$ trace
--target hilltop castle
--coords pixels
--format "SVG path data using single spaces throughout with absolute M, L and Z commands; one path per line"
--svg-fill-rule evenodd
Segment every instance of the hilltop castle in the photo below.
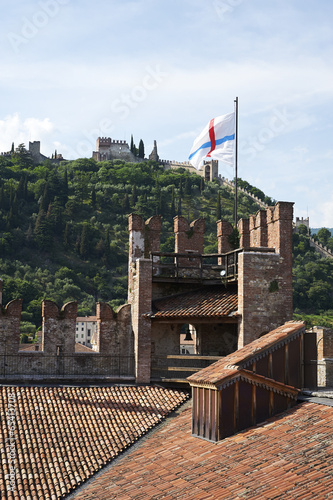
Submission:
M 92 158 L 99 162 L 100 161 L 119 159 L 129 162 L 139 163 L 147 160 L 136 156 L 132 153 L 128 144 L 126 141 L 118 140 L 113 140 L 109 137 L 98 137 L 96 143 L 96 151 L 93 151 Z M 208 181 L 212 181 L 214 179 L 219 177 L 218 172 L 218 161 L 215 160 L 204 162 L 203 166 L 198 170 L 189 162 L 181 162 L 166 160 L 161 160 L 158 154 L 157 147 L 157 141 L 154 139 L 154 147 L 148 158 L 150 160 L 157 162 L 167 170 L 172 169 L 184 168 L 191 173 L 194 173 L 203 177 Z
M 36 141 L 30 142 L 29 140 L 29 147 L 28 151 L 34 163 L 38 164 L 44 162 L 45 160 L 49 160 L 53 163 L 59 163 L 59 162 L 64 160 L 62 154 L 55 153 L 51 158 L 47 157 L 40 152 L 40 141 Z M 1 152 L 0 154 L 1 156 L 10 158 L 15 153 L 14 146 L 11 151 L 5 152 Z

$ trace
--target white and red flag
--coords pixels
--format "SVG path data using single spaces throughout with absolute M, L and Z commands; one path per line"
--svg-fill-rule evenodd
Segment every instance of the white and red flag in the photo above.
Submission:
M 203 159 L 207 157 L 222 161 L 233 166 L 234 164 L 235 136 L 235 112 L 229 114 L 223 115 L 213 119 L 209 122 L 200 135 L 194 141 L 189 157 L 191 164 L 198 169 Z

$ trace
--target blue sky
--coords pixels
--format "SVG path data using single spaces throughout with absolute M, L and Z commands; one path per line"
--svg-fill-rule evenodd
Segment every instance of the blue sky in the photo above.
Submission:
M 234 98 L 239 97 L 239 176 L 259 188 L 276 200 L 295 202 L 295 217 L 310 217 L 311 227 L 333 227 L 333 201 L 332 178 L 333 156 L 332 128 L 333 96 L 333 2 L 328 0 L 59 0 L 0 0 L 1 11 L 0 50 L 1 69 L 0 76 L 1 105 L 0 124 L 0 152 L 9 150 L 13 141 L 17 144 L 40 139 L 42 152 L 49 157 L 55 149 L 69 159 L 92 155 L 98 135 L 129 141 L 132 133 L 137 144 L 142 137 L 148 155 L 156 138 L 160 158 L 186 162 L 194 140 L 211 118 L 232 111 Z M 233 169 L 220 163 L 220 173 L 228 178 L 234 177 Z

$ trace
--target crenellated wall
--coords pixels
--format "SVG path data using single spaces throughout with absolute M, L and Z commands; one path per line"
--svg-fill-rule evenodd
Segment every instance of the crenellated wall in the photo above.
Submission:
M 74 354 L 75 350 L 75 336 L 74 334 L 76 326 L 77 308 L 77 302 L 70 302 L 66 304 L 60 309 L 58 305 L 54 302 L 49 300 L 44 300 L 42 303 L 42 316 L 43 320 L 42 335 L 42 342 L 41 349 L 46 354 L 52 355 L 67 354 Z
M 203 254 L 204 244 L 205 220 L 201 218 L 197 219 L 190 224 L 185 217 L 177 216 L 174 219 L 175 247 L 175 253 L 196 254 Z M 179 264 L 189 267 L 198 267 L 198 259 L 193 259 L 189 258 L 179 258 Z
M 292 319 L 293 310 L 292 301 L 292 233 L 293 203 L 279 202 L 273 207 L 268 207 L 265 211 L 261 210 L 247 220 L 241 220 L 238 225 L 240 236 L 240 245 L 243 249 L 238 258 L 238 311 L 242 318 L 240 325 L 238 348 L 240 348 L 267 332 Z
M 20 325 L 22 305 L 22 299 L 17 299 L 10 302 L 5 306 L 0 306 L 0 334 L 1 338 L 0 347 L 0 354 L 7 354 L 9 355 L 17 353 L 19 349 L 20 337 Z
M 121 306 L 115 314 L 109 305 L 104 303 L 97 303 L 97 344 L 100 352 L 75 352 L 75 340 L 77 313 L 77 302 L 69 302 L 61 308 L 54 302 L 49 300 L 44 300 L 42 304 L 42 311 L 43 319 L 41 340 L 35 351 L 19 350 L 20 336 L 20 323 L 22 300 L 15 300 L 0 309 L 0 332 L 2 339 L 0 346 L 0 378 L 30 378 L 34 376 L 46 378 L 63 377 L 99 377 L 103 376 L 134 377 L 134 365 L 133 360 L 134 346 L 131 322 L 131 306 L 128 304 Z

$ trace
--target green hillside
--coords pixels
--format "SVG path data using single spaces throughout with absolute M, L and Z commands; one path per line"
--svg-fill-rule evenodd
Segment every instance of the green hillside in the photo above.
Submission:
M 41 300 L 50 299 L 61 305 L 73 299 L 79 301 L 79 315 L 88 315 L 94 312 L 96 301 L 108 301 L 114 308 L 126 302 L 127 288 L 128 214 L 134 212 L 148 218 L 155 214 L 162 214 L 162 251 L 174 251 L 173 217 L 177 214 L 183 215 L 191 221 L 199 217 L 206 217 L 206 252 L 217 252 L 216 220 L 223 218 L 232 221 L 234 197 L 229 188 L 220 187 L 217 182 L 206 182 L 198 175 L 188 173 L 185 169 L 165 170 L 156 163 L 150 162 L 131 164 L 119 160 L 98 163 L 91 159 L 80 159 L 55 166 L 50 162 L 35 166 L 21 144 L 12 158 L 0 157 L 0 251 L 1 277 L 4 281 L 3 304 L 15 298 L 23 298 L 22 331 L 29 333 L 41 325 Z M 258 210 L 258 206 L 242 193 L 239 197 L 239 215 L 244 218 Z
M 127 290 L 128 213 L 139 213 L 146 219 L 155 214 L 162 214 L 162 251 L 174 251 L 173 217 L 178 214 L 186 217 L 190 221 L 202 216 L 206 219 L 205 253 L 217 252 L 216 219 L 233 220 L 234 193 L 228 188 L 220 186 L 218 182 L 204 182 L 203 178 L 184 169 L 167 170 L 153 162 L 132 164 L 119 160 L 98 163 L 92 159 L 80 159 L 55 165 L 48 161 L 38 166 L 34 165 L 22 144 L 11 158 L 0 157 L 0 262 L 4 304 L 15 298 L 23 298 L 22 332 L 33 334 L 41 324 L 41 300 L 50 299 L 62 305 L 68 301 L 78 300 L 80 316 L 94 314 L 96 301 L 109 302 L 114 308 L 126 302 Z M 308 246 L 305 235 L 295 235 L 295 306 L 299 313 L 319 314 L 331 309 L 332 264 L 322 262 Z M 239 193 L 239 217 L 246 217 L 258 211 L 258 205 L 245 194 Z M 261 191 L 240 179 L 242 185 L 267 202 L 272 202 Z

